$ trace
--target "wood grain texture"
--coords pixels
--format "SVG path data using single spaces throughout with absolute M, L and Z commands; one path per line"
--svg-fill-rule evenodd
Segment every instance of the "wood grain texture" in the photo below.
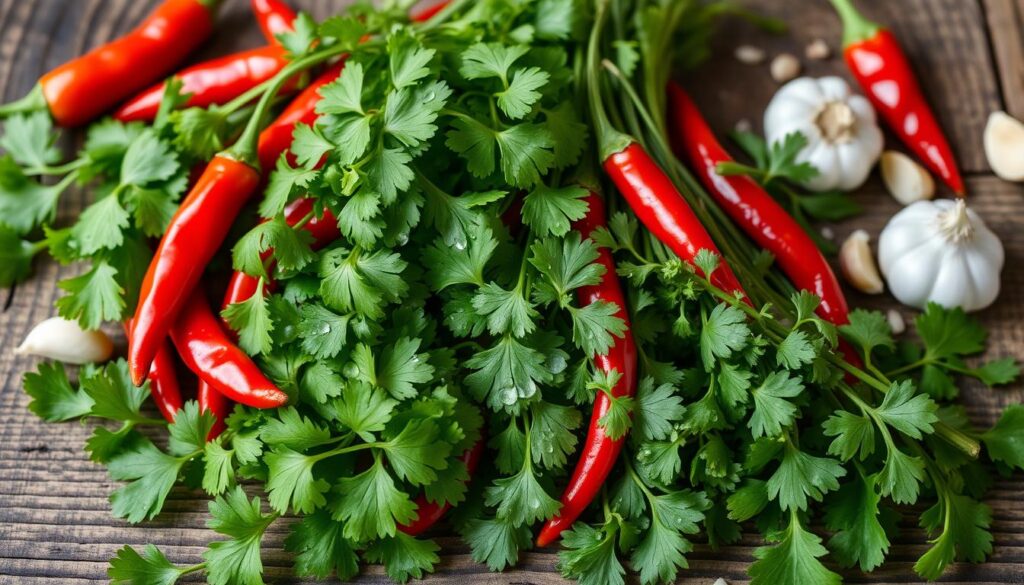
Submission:
M 106 562 L 121 545 L 158 544 L 174 562 L 198 562 L 205 544 L 216 535 L 204 527 L 206 503 L 202 495 L 178 487 L 170 496 L 165 513 L 152 522 L 133 527 L 111 518 L 107 496 L 116 486 L 100 467 L 89 462 L 82 447 L 91 429 L 77 424 L 54 425 L 42 423 L 26 410 L 28 399 L 20 389 L 20 376 L 34 364 L 10 353 L 34 323 L 53 314 L 56 280 L 77 272 L 45 261 L 38 266 L 36 277 L 15 292 L 10 308 L 0 315 L 0 585 L 74 585 L 105 582 Z M 1024 272 L 1015 269 L 1024 263 L 1024 189 L 988 176 L 979 140 L 987 111 L 1024 98 L 1018 86 L 1007 85 L 1006 63 L 1024 63 L 1024 47 L 997 40 L 1001 20 L 992 9 L 1020 4 L 1014 0 L 986 0 L 984 13 L 976 0 L 865 0 L 861 2 L 872 17 L 891 24 L 908 49 L 965 168 L 975 173 L 969 180 L 973 204 L 1007 245 L 1003 299 L 979 316 L 992 333 L 992 356 L 1024 356 Z M 43 71 L 129 29 L 157 0 L 0 0 L 0 95 L 7 101 L 23 95 Z M 787 50 L 801 55 L 805 44 L 820 36 L 837 45 L 839 25 L 824 0 L 748 0 L 746 4 L 789 21 L 792 33 L 771 38 L 741 22 L 730 22 L 716 41 L 717 57 L 687 81 L 719 130 L 730 129 L 739 118 L 757 119 L 776 87 L 765 67 L 741 66 L 732 57 L 732 47 L 744 41 L 764 47 L 772 54 Z M 966 585 L 1024 583 L 1024 482 L 1018 477 L 998 481 L 986 500 L 994 511 L 995 552 L 985 566 L 955 565 L 942 582 Z M 555 585 L 565 583 L 556 570 L 556 548 L 526 554 L 517 570 L 496 576 L 471 561 L 467 546 L 440 531 L 443 561 L 428 583 L 460 585 L 467 583 Z M 689 557 L 691 567 L 679 582 L 709 585 L 722 576 L 734 584 L 746 582 L 745 571 L 760 540 L 748 532 L 739 544 L 717 552 L 700 545 Z M 913 522 L 918 510 L 908 511 L 904 533 L 885 568 L 870 576 L 848 572 L 848 583 L 890 584 L 919 582 L 910 567 L 924 549 L 925 537 Z M 222 35 L 203 53 L 210 55 L 261 42 L 243 0 L 232 0 L 224 7 Z M 856 226 L 876 234 L 898 206 L 874 179 L 856 196 L 868 212 L 861 219 L 833 228 L 839 239 Z M 1002 405 L 1024 400 L 1024 389 L 1019 385 L 995 392 L 972 386 L 964 389 L 964 400 L 976 424 L 991 424 Z M 280 550 L 289 524 L 285 521 L 271 527 L 264 549 L 268 577 L 279 583 L 300 583 L 289 577 L 290 558 Z M 344 0 L 294 0 L 320 17 L 340 8 Z M 59 221 L 67 222 L 87 201 L 77 190 L 64 198 Z M 837 59 L 807 65 L 811 75 L 846 74 L 841 62 Z M 889 298 L 851 295 L 852 304 L 881 308 L 894 306 Z M 359 583 L 388 583 L 380 568 L 368 567 Z M 990 56 L 986 15 L 999 63 L 999 75 Z M 81 138 L 75 133 L 62 139 L 64 149 L 72 149 Z
M 1024 118 L 1024 3 L 1020 0 L 984 0 L 983 4 L 986 14 L 992 48 L 997 67 L 1006 111 L 1017 118 Z

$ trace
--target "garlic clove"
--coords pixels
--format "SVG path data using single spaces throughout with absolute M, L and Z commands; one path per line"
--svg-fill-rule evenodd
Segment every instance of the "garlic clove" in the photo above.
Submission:
M 882 153 L 880 164 L 882 177 L 888 191 L 897 201 L 904 205 L 909 205 L 917 201 L 933 199 L 935 192 L 935 183 L 930 173 L 915 161 L 903 153 L 889 150 Z
M 735 50 L 735 58 L 742 63 L 749 65 L 756 65 L 764 62 L 766 58 L 766 54 L 763 49 L 750 45 L 740 45 Z
M 796 78 L 801 73 L 801 63 L 797 57 L 788 53 L 782 53 L 775 57 L 770 64 L 770 72 L 773 79 L 779 83 L 784 83 Z
M 718 578 L 714 583 L 713 585 L 729 585 L 727 581 L 723 578 Z
M 831 49 L 824 39 L 817 38 L 805 47 L 805 58 L 812 60 L 827 60 L 831 55 Z
M 107 335 L 100 331 L 84 331 L 77 322 L 55 317 L 43 321 L 34 327 L 29 333 L 22 344 L 14 352 L 19 355 L 31 355 L 51 359 L 70 364 L 80 365 L 88 363 L 98 363 L 107 361 L 113 353 L 113 343 Z
M 900 312 L 894 309 L 890 309 L 887 313 L 886 317 L 891 330 L 894 335 L 899 335 L 905 332 L 906 328 L 905 320 Z
M 841 272 L 850 284 L 862 292 L 869 294 L 881 294 L 884 290 L 884 284 L 879 273 L 869 244 L 870 236 L 866 231 L 859 229 L 849 235 L 842 245 L 839 254 L 839 261 Z
M 1024 124 L 1002 111 L 996 111 L 990 115 L 984 131 L 983 143 L 988 163 L 997 176 L 1008 181 L 1024 181 Z

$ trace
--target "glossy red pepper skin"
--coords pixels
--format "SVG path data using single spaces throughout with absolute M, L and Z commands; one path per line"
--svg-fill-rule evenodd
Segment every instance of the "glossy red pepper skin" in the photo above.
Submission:
M 107 112 L 123 100 L 167 75 L 213 33 L 216 1 L 184 0 L 165 0 L 137 27 L 129 33 L 49 72 L 41 78 L 39 84 L 53 119 L 59 126 L 72 127 L 82 125 Z
M 340 61 L 330 67 L 300 93 L 274 121 L 263 130 L 259 138 L 258 153 L 261 166 L 267 172 L 275 168 L 277 161 L 281 155 L 289 150 L 293 140 L 294 130 L 297 124 L 313 125 L 317 119 L 316 106 L 321 98 L 319 91 L 326 85 L 338 79 L 344 67 L 344 61 Z
M 711 283 L 726 292 L 743 291 L 742 287 L 703 225 L 670 179 L 639 143 L 631 142 L 627 147 L 608 156 L 603 163 L 604 169 L 639 219 L 658 239 L 685 261 L 691 264 L 699 251 L 705 248 L 721 257 L 719 267 L 711 276 Z
M 261 31 L 269 43 L 275 44 L 279 43 L 277 36 L 284 33 L 291 32 L 297 16 L 295 12 L 287 3 L 280 0 L 251 0 L 251 7 Z
M 227 417 L 231 414 L 233 407 L 231 401 L 222 394 L 214 389 L 211 385 L 200 379 L 197 391 L 197 399 L 200 412 L 210 411 L 215 417 L 215 422 L 207 437 L 208 441 L 213 439 L 220 435 L 227 428 L 226 421 Z
M 156 352 L 184 307 L 207 265 L 224 240 L 233 220 L 260 183 L 261 174 L 250 165 L 218 154 L 209 164 L 171 221 L 144 278 L 134 319 L 128 359 L 133 381 L 138 385 L 148 372 Z
M 288 402 L 288 396 L 274 385 L 260 370 L 250 357 L 234 343 L 210 307 L 203 291 L 197 288 L 193 292 L 171 331 L 171 338 L 186 366 L 215 390 L 229 399 L 256 408 L 265 409 L 276 408 Z
M 760 246 L 773 254 L 781 269 L 796 287 L 813 293 L 821 299 L 818 311 L 819 316 L 837 325 L 848 324 L 848 306 L 840 284 L 829 264 L 814 242 L 786 210 L 752 178 L 745 176 L 722 176 L 717 173 L 717 164 L 734 160 L 719 142 L 693 101 L 679 85 L 673 82 L 669 84 L 669 114 L 675 131 L 673 137 L 677 153 L 687 161 L 722 209 Z
M 851 71 L 873 105 L 890 127 L 925 164 L 942 179 L 958 196 L 965 193 L 964 184 L 952 149 L 922 91 L 908 59 L 893 34 L 887 29 L 879 28 L 873 36 L 847 44 L 844 49 L 845 59 Z
M 446 1 L 439 2 L 413 12 L 410 17 L 411 21 L 416 22 L 425 22 L 431 19 L 447 7 L 450 2 Z
M 166 340 L 158 350 L 147 378 L 150 384 L 150 395 L 161 414 L 169 423 L 173 423 L 177 413 L 184 406 L 179 381 L 177 375 L 173 349 Z M 124 324 L 126 333 L 130 334 L 131 326 L 130 321 Z
M 602 391 L 595 396 L 591 419 L 586 439 L 580 450 L 580 458 L 561 499 L 561 507 L 557 515 L 544 524 L 537 539 L 537 546 L 544 547 L 555 541 L 564 530 L 568 529 L 593 501 L 605 483 L 620 454 L 625 437 L 615 440 L 609 438 L 599 423 L 611 407 L 611 399 Z M 606 248 L 600 248 L 597 262 L 606 268 L 600 284 L 579 288 L 578 297 L 580 305 L 584 306 L 600 301 L 615 303 L 619 308 L 617 316 L 626 322 L 627 328 L 623 338 L 617 339 L 607 354 L 595 357 L 595 366 L 604 373 L 615 371 L 621 376 L 611 393 L 616 397 L 634 396 L 637 385 L 637 349 L 630 330 L 625 298 L 610 251 Z M 574 225 L 575 229 L 588 238 L 599 228 L 607 225 L 604 201 L 598 196 L 592 193 L 587 199 L 589 210 L 586 216 Z
M 175 74 L 183 83 L 182 94 L 192 94 L 185 107 L 203 107 L 225 104 L 274 77 L 289 63 L 284 49 L 275 45 L 241 52 L 215 59 L 189 67 Z M 114 118 L 122 122 L 143 121 L 150 122 L 155 118 L 166 89 L 166 83 L 159 83 L 146 90 L 119 108 L 114 114 Z
M 428 501 L 424 494 L 415 499 L 417 519 L 409 524 L 397 526 L 399 530 L 410 536 L 418 536 L 427 531 L 443 518 L 443 516 L 453 507 L 448 503 L 442 504 Z M 465 463 L 468 474 L 471 478 L 477 468 L 484 451 L 484 442 L 482 439 L 464 453 L 461 459 Z

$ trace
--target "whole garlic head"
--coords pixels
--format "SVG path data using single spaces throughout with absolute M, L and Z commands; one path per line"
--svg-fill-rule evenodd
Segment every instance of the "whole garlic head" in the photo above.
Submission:
M 798 78 L 786 84 L 776 93 L 765 112 L 764 127 L 767 142 L 771 144 L 782 141 L 789 133 L 800 132 L 807 138 L 808 144 L 798 157 L 799 162 L 807 161 L 819 169 L 819 174 L 805 183 L 807 188 L 816 191 L 839 189 L 849 192 L 863 184 L 882 151 L 883 135 L 877 124 L 875 111 L 865 97 L 853 94 L 847 82 L 838 77 L 831 76 L 817 79 L 808 77 Z
M 923 309 L 930 301 L 948 307 L 961 307 L 966 311 L 981 310 L 995 301 L 1000 289 L 1000 277 L 1005 255 L 1002 243 L 975 212 L 969 209 L 962 200 L 917 201 L 896 214 L 882 231 L 879 240 L 879 264 L 892 293 L 902 304 Z

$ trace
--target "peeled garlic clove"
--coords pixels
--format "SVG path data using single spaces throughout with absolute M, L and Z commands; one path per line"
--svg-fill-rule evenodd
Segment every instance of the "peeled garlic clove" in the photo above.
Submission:
M 906 328 L 905 320 L 900 312 L 894 309 L 890 309 L 887 313 L 887 320 L 891 330 L 894 335 L 899 335 L 905 332 Z
M 784 83 L 796 78 L 800 74 L 801 68 L 801 64 L 798 58 L 786 52 L 775 57 L 770 64 L 770 72 L 773 79 L 779 83 Z
M 819 37 L 805 47 L 805 57 L 811 60 L 827 60 L 831 55 L 831 50 L 827 42 L 820 38 Z
M 80 365 L 88 363 L 98 363 L 107 361 L 113 353 L 113 343 L 107 335 L 100 331 L 84 331 L 77 322 L 55 317 L 46 320 L 35 326 L 15 353 L 21 355 L 30 355 L 47 358 L 70 364 Z
M 895 151 L 885 151 L 881 156 L 881 174 L 887 189 L 893 197 L 903 205 L 907 205 L 922 200 L 930 200 L 934 197 L 935 189 L 935 183 L 930 173 L 915 161 L 901 152 Z
M 766 55 L 765 51 L 761 48 L 750 45 L 741 45 L 736 48 L 734 53 L 737 60 L 748 65 L 755 65 L 764 62 Z
M 862 292 L 870 294 L 881 294 L 884 290 L 884 284 L 879 273 L 869 244 L 870 236 L 865 230 L 855 230 L 842 244 L 839 254 L 839 261 L 841 272 L 849 283 Z
M 984 148 L 989 165 L 998 177 L 1008 181 L 1024 181 L 1024 124 L 1002 111 L 996 111 L 990 115 L 984 131 Z
M 713 585 L 729 585 L 725 579 L 723 578 L 718 578 Z

